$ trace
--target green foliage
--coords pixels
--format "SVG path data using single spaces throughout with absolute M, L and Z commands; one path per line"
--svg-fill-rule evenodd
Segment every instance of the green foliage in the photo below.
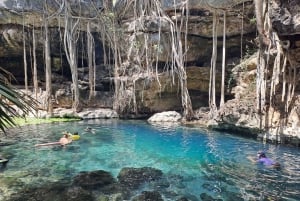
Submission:
M 250 24 L 256 24 L 256 17 L 255 16 L 249 20 Z
M 0 73 L 0 129 L 4 132 L 9 127 L 15 126 L 17 124 L 14 120 L 15 117 L 21 118 L 25 118 L 26 115 L 31 112 L 37 109 L 37 101 L 31 97 L 22 92 L 19 91 L 9 84 L 6 75 L 10 76 L 10 74 L 9 73 L 2 70 L 2 73 Z
M 16 117 L 15 119 L 14 117 L 14 121 L 17 125 L 21 126 L 28 125 L 39 124 L 46 123 L 63 122 L 75 121 L 82 120 L 79 118 L 47 118 L 20 118 Z
M 64 114 L 63 117 L 65 119 L 80 119 L 80 118 L 71 114 Z

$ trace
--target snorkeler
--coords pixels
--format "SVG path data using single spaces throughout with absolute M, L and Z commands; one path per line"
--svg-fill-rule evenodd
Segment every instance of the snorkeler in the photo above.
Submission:
M 86 127 L 85 130 L 87 132 L 91 132 L 89 133 L 95 134 L 95 129 L 94 129 L 90 127 Z
M 281 165 L 277 162 L 274 161 L 266 156 L 265 152 L 261 151 L 260 150 L 257 154 L 257 158 L 256 159 L 252 157 L 248 157 L 248 159 L 254 163 L 258 163 L 262 164 L 267 167 L 280 168 Z

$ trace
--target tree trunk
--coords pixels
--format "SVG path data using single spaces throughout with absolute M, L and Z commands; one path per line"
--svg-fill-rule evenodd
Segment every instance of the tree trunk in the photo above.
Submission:
M 224 104 L 225 100 L 224 101 L 225 97 L 224 98 L 225 90 L 225 70 L 226 54 L 226 11 L 224 11 L 223 14 L 224 25 L 223 26 L 223 47 L 222 64 L 222 74 L 221 91 L 221 95 L 220 106 L 221 108 Z
M 33 50 L 32 48 L 33 54 L 33 77 L 34 91 L 35 97 L 37 100 L 38 86 L 37 72 L 37 68 L 36 53 L 36 38 L 35 34 L 34 23 L 33 24 L 32 36 L 33 38 Z
M 117 41 L 117 36 L 116 29 L 114 28 L 113 31 L 113 45 L 112 43 L 113 47 L 114 54 L 113 52 L 114 60 L 114 72 L 113 70 L 114 78 L 114 96 L 113 109 L 119 112 L 121 112 L 123 111 L 123 107 L 125 107 L 125 105 L 120 105 L 121 93 L 122 92 L 121 87 L 121 82 L 119 72 L 119 65 L 121 62 L 121 60 L 119 64 L 118 53 L 119 53 L 118 48 Z M 116 20 L 117 19 L 113 18 L 112 23 L 113 27 L 114 27 L 116 27 Z
M 259 37 L 260 43 L 260 45 L 268 46 L 269 44 L 269 40 L 266 32 L 265 31 L 264 25 L 265 23 L 264 16 L 268 2 L 268 0 L 254 0 L 255 8 L 256 19 L 257 25 L 257 29 Z
M 215 89 L 215 83 L 216 69 L 217 51 L 217 35 L 218 17 L 216 11 L 213 14 L 213 48 L 211 62 L 210 78 L 209 95 L 209 100 L 210 114 L 211 118 L 214 118 L 216 114 L 217 108 L 216 103 L 216 99 L 215 94 L 216 96 Z
M 65 21 L 64 42 L 64 47 L 67 59 L 70 66 L 72 77 L 72 86 L 71 86 L 73 97 L 73 102 L 72 107 L 75 113 L 81 110 L 81 108 L 79 100 L 79 92 L 78 81 L 77 50 L 77 44 L 78 24 L 80 19 L 73 19 L 70 15 L 71 12 L 69 6 L 66 6 L 65 15 Z
M 27 61 L 26 46 L 26 40 L 25 36 L 26 38 L 25 32 L 24 21 L 23 23 L 23 55 L 24 71 L 24 80 L 25 90 L 27 94 L 28 92 L 28 83 L 27 68 Z
M 47 112 L 51 115 L 53 114 L 52 95 L 52 83 L 51 76 L 52 78 L 51 67 L 51 63 L 50 48 L 50 44 L 48 26 L 48 19 L 44 19 L 45 27 L 45 39 L 44 43 L 45 49 L 45 60 L 46 76 L 46 88 L 47 106 Z
M 184 24 L 183 19 L 180 24 L 180 30 L 177 30 L 177 38 L 176 40 L 178 44 L 177 49 L 178 55 L 175 57 L 176 59 L 181 88 L 181 97 L 183 110 L 183 115 L 185 119 L 189 121 L 193 119 L 194 118 L 194 114 L 190 97 L 187 85 L 187 78 L 186 71 L 184 65 L 185 53 L 183 53 L 183 49 L 181 39 L 181 32 L 183 24 L 185 27 L 185 50 L 186 52 L 188 48 L 187 45 L 188 41 L 187 40 L 188 19 L 189 13 L 188 4 L 187 2 L 182 12 L 182 16 L 185 8 L 186 15 L 187 17 L 185 22 Z
M 268 59 L 265 53 L 266 52 L 268 51 L 268 47 L 269 41 L 268 43 L 267 38 L 264 24 L 265 24 L 264 14 L 266 7 L 266 2 L 268 1 L 262 0 L 254 0 L 255 6 L 255 11 L 257 22 L 257 28 L 259 35 L 259 50 L 257 64 L 257 73 L 256 84 L 257 104 L 257 108 L 259 112 L 259 113 L 263 113 L 264 107 L 265 107 L 266 97 L 266 79 L 265 70 L 267 67 Z
M 88 59 L 89 77 L 89 101 L 95 94 L 95 80 L 94 76 L 95 70 L 95 61 L 94 63 L 95 56 L 95 52 L 94 41 L 93 36 L 90 31 L 90 22 L 88 22 L 87 25 L 87 49 Z

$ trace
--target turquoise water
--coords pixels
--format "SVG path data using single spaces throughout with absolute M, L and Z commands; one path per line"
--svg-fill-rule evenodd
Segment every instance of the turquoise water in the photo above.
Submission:
M 229 200 L 289 200 L 293 201 L 300 200 L 300 157 L 298 148 L 266 144 L 250 139 L 243 138 L 228 134 L 209 131 L 199 128 L 176 125 L 151 125 L 143 121 L 95 120 L 87 121 L 39 125 L 21 128 L 12 130 L 10 136 L 0 138 L 5 140 L 18 141 L 8 146 L 0 146 L 0 153 L 9 156 L 10 160 L 6 167 L 0 173 L 0 190 L 4 196 L 19 190 L 25 186 L 37 186 L 45 183 L 54 182 L 74 176 L 83 171 L 104 170 L 110 172 L 116 179 L 118 174 L 123 167 L 152 167 L 163 171 L 164 177 L 171 185 L 167 188 L 157 186 L 145 185 L 142 190 L 156 190 L 160 192 L 164 200 L 176 200 L 179 195 L 187 197 L 192 200 L 201 200 L 200 195 L 205 194 L 215 199 Z M 66 130 L 72 132 L 78 131 L 81 138 L 64 148 L 58 147 L 45 147 L 35 148 L 33 144 L 56 141 L 61 137 L 61 133 Z M 274 170 L 250 163 L 247 156 L 256 156 L 257 150 L 265 150 L 268 156 L 282 164 L 282 170 Z M 7 178 L 18 178 L 18 183 L 3 185 Z M 84 131 L 87 126 L 92 127 L 96 132 L 90 133 Z

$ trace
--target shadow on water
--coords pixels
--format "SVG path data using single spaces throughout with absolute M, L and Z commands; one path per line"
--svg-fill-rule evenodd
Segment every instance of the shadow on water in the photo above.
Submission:
M 257 200 L 284 200 L 293 201 L 300 200 L 300 162 L 299 149 L 281 146 L 262 144 L 256 141 L 220 132 L 213 132 L 193 127 L 184 127 L 180 125 L 157 124 L 152 125 L 142 121 L 101 120 L 73 122 L 30 126 L 19 129 L 11 130 L 12 134 L 4 139 L 12 142 L 0 147 L 0 154 L 5 154 L 10 160 L 5 167 L 1 167 L 0 174 L 0 200 L 65 200 L 154 200 L 218 200 L 222 201 Z M 56 146 L 52 147 L 34 148 L 34 144 L 43 142 L 56 141 L 65 130 L 80 133 L 80 139 L 65 147 Z M 282 164 L 282 170 L 271 169 L 258 165 L 252 164 L 246 157 L 256 155 L 257 150 L 265 150 L 269 156 Z M 91 133 L 85 131 L 87 126 L 93 128 L 95 132 Z

